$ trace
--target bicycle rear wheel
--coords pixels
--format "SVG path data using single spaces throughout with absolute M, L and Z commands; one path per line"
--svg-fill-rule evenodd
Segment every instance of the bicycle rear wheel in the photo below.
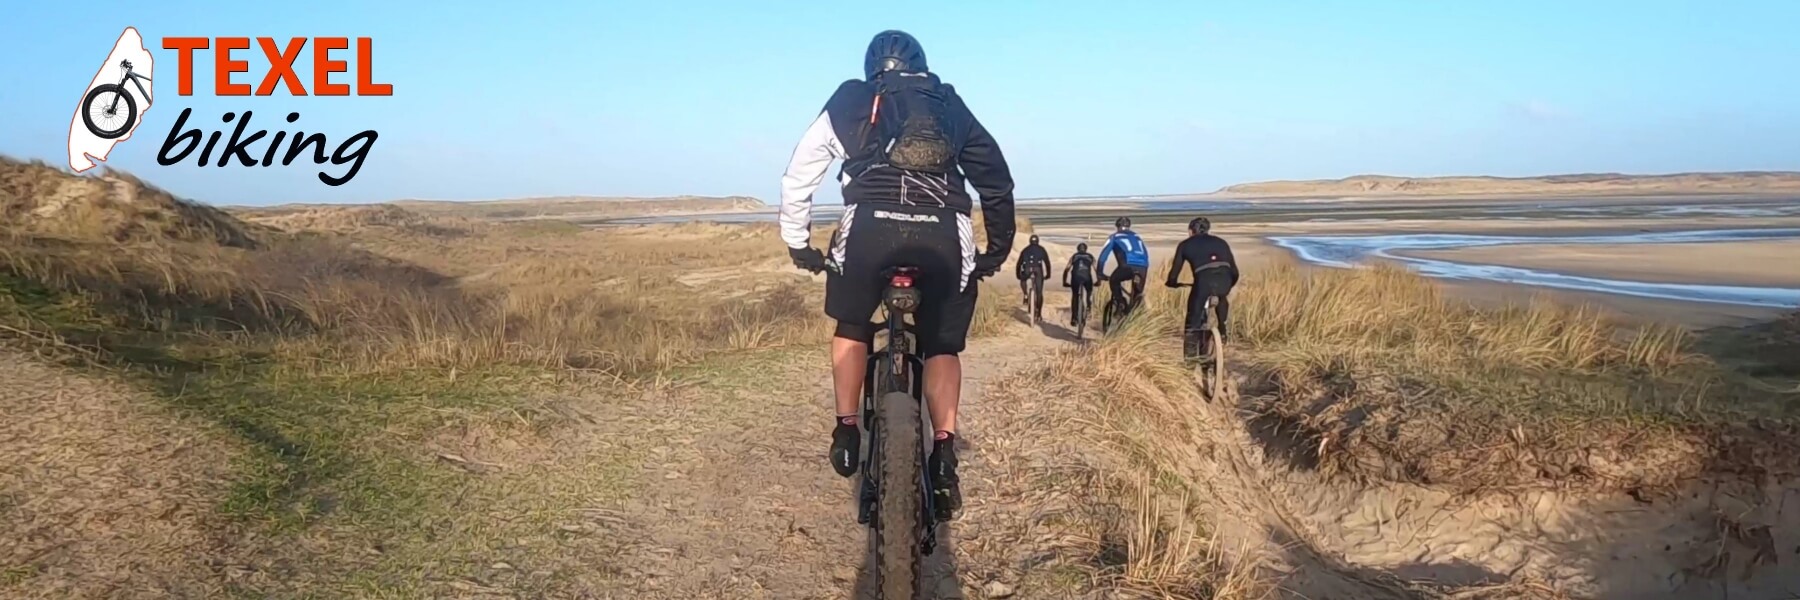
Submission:
M 1213 364 L 1210 386 L 1210 393 L 1213 398 L 1219 398 L 1223 394 L 1225 373 L 1224 366 L 1224 344 L 1219 330 L 1221 323 L 1218 317 L 1216 300 L 1209 299 L 1207 310 L 1208 322 L 1209 347 Z
M 1040 272 L 1034 272 L 1031 278 L 1030 286 L 1031 292 L 1031 303 L 1029 307 L 1031 314 L 1031 321 L 1032 325 L 1039 325 L 1042 320 L 1042 310 L 1044 299 L 1044 274 Z
M 880 490 L 879 509 L 873 521 L 872 533 L 875 537 L 875 573 L 880 597 L 889 600 L 912 600 L 917 597 L 921 572 L 921 534 L 923 527 L 924 472 L 921 459 L 923 439 L 920 401 L 903 392 L 889 391 L 878 400 L 878 432 L 875 438 L 876 469 Z
M 1087 303 L 1090 299 L 1089 294 L 1085 294 L 1079 286 L 1075 286 L 1072 290 L 1073 299 L 1071 304 L 1073 313 L 1072 320 L 1074 322 L 1077 341 L 1084 339 L 1085 321 L 1087 317 Z

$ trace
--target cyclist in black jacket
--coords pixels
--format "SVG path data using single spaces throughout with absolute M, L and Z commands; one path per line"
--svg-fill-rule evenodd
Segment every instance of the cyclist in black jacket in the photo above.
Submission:
M 1086 299 L 1091 299 L 1093 293 L 1095 280 L 1094 273 L 1095 257 L 1089 253 L 1087 243 L 1078 243 L 1076 251 L 1068 260 L 1062 278 L 1062 285 L 1071 289 L 1070 325 L 1075 327 L 1075 316 L 1077 308 Z
M 1229 244 L 1222 239 L 1210 234 L 1210 221 L 1203 216 L 1190 221 L 1190 236 L 1179 244 L 1165 284 L 1172 288 L 1178 287 L 1179 276 L 1186 267 L 1192 270 L 1194 286 L 1188 298 L 1184 329 L 1184 354 L 1188 358 L 1197 358 L 1200 353 L 1198 342 L 1206 327 L 1205 299 L 1210 296 L 1219 299 L 1215 308 L 1219 321 L 1217 325 L 1221 341 L 1228 337 L 1229 292 L 1238 280 L 1239 272 Z
M 1047 279 L 1049 273 L 1052 269 L 1047 250 L 1039 244 L 1039 236 L 1032 235 L 1027 246 L 1020 251 L 1016 264 L 1016 274 L 1019 280 L 1022 296 L 1035 302 L 1026 308 L 1031 311 L 1033 316 L 1041 319 L 1042 314 L 1043 292 L 1041 285 L 1042 279 L 1036 280 L 1039 286 L 1035 291 L 1028 288 L 1035 282 L 1030 276 L 1035 272 L 1041 274 L 1043 279 Z
M 1015 232 L 1014 183 L 1001 149 L 952 87 L 930 72 L 919 41 L 902 31 L 877 33 L 865 52 L 864 78 L 842 82 L 797 144 L 782 180 L 779 214 L 780 233 L 796 266 L 818 273 L 827 270 L 825 313 L 838 322 L 830 349 L 837 417 L 828 459 L 837 473 L 848 478 L 856 470 L 859 451 L 858 408 L 874 326 L 871 322 L 885 284 L 880 273 L 889 266 L 919 267 L 918 285 L 923 301 L 915 317 L 918 349 L 924 361 L 923 384 L 935 441 L 927 467 L 940 503 L 953 510 L 960 504 L 954 443 L 961 389 L 960 352 L 964 350 L 977 296 L 977 280 L 997 273 L 1011 252 Z M 843 160 L 838 176 L 845 208 L 827 255 L 810 246 L 812 197 L 834 160 Z M 911 137 L 919 151 L 900 152 L 893 128 L 929 127 L 929 135 Z M 970 214 L 978 206 L 983 213 L 988 246 L 978 254 Z M 981 199 L 977 205 L 964 185 L 972 186 Z

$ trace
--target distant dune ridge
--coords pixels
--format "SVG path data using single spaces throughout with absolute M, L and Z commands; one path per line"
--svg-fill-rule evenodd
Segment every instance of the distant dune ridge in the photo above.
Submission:
M 1223 195 L 1262 196 L 1361 195 L 1366 196 L 1548 194 L 1661 194 L 1760 193 L 1800 192 L 1800 172 L 1782 171 L 1751 171 L 1747 172 L 1685 173 L 1659 175 L 1633 175 L 1614 173 L 1557 175 L 1533 177 L 1454 176 L 1440 177 L 1404 177 L 1377 175 L 1362 175 L 1332 180 L 1282 180 L 1231 185 L 1217 191 Z
M 401 200 L 391 203 L 423 213 L 499 219 L 513 218 L 642 215 L 746 212 L 767 209 L 768 205 L 755 198 L 743 196 L 714 197 L 688 196 L 649 198 L 570 196 L 463 202 L 458 201 Z
M 566 196 L 474 201 L 424 200 L 400 200 L 375 204 L 334 204 L 300 203 L 261 207 L 231 207 L 229 211 L 242 215 L 269 217 L 295 213 L 332 212 L 347 208 L 399 207 L 417 215 L 491 220 L 568 219 L 599 219 L 694 214 L 740 213 L 767 210 L 769 206 L 756 198 L 741 196 L 716 197 L 688 196 L 646 198 L 632 197 Z

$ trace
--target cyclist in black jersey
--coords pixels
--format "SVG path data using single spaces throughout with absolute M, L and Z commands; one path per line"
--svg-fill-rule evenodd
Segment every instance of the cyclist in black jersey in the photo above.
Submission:
M 1206 328 L 1205 301 L 1207 297 L 1217 297 L 1215 309 L 1219 321 L 1217 325 L 1221 342 L 1228 337 L 1229 293 L 1238 280 L 1239 272 L 1229 244 L 1221 238 L 1210 234 L 1210 221 L 1203 216 L 1190 221 L 1190 236 L 1178 245 L 1166 282 L 1167 287 L 1179 287 L 1179 276 L 1186 268 L 1191 270 L 1194 284 L 1189 296 L 1184 324 L 1184 353 L 1189 358 L 1196 358 L 1198 351 L 1197 341 Z
M 1046 249 L 1039 244 L 1039 236 L 1032 235 L 1027 246 L 1020 251 L 1016 264 L 1016 275 L 1019 279 L 1022 297 L 1034 302 L 1026 307 L 1034 317 L 1041 317 L 1043 299 L 1042 280 L 1047 279 L 1051 268 L 1051 262 Z M 1032 273 L 1040 274 L 1043 279 L 1033 280 Z M 1040 287 L 1034 290 L 1030 289 L 1034 282 Z
M 836 413 L 828 457 L 836 473 L 847 478 L 856 472 L 861 445 L 858 411 L 875 327 L 870 320 L 882 301 L 885 268 L 897 266 L 917 267 L 923 302 L 915 317 L 918 350 L 923 360 L 923 392 L 934 431 L 928 471 L 942 507 L 960 505 L 956 449 L 957 413 L 963 389 L 961 360 L 978 297 L 978 280 L 995 275 L 1011 253 L 1015 232 L 1014 181 L 999 145 L 951 86 L 930 71 L 918 40 L 901 31 L 884 31 L 872 38 L 864 57 L 864 77 L 841 83 L 805 131 L 782 177 L 778 220 L 782 238 L 795 265 L 815 273 L 826 272 L 825 313 L 837 322 L 830 350 Z M 837 160 L 842 162 L 838 175 L 844 207 L 828 250 L 811 248 L 813 195 Z M 987 238 L 985 249 L 977 248 L 971 212 L 980 209 Z
M 1074 327 L 1077 308 L 1086 299 L 1091 299 L 1095 285 L 1094 268 L 1096 259 L 1088 250 L 1087 243 L 1079 243 L 1075 253 L 1069 258 L 1062 276 L 1062 285 L 1071 289 L 1070 325 Z

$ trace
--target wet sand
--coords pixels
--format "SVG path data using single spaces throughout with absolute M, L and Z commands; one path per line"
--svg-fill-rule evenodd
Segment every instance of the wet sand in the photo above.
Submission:
M 1398 254 L 1477 264 L 1490 264 L 1614 279 L 1655 282 L 1800 288 L 1800 240 L 1758 241 L 1672 244 L 1557 244 L 1408 251 Z

